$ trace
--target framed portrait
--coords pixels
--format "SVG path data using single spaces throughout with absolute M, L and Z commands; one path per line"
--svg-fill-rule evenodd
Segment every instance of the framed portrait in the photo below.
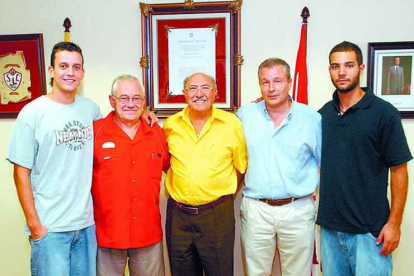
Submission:
M 240 105 L 240 67 L 243 63 L 243 59 L 240 53 L 240 11 L 242 1 L 206 2 L 195 2 L 188 0 L 183 3 L 177 4 L 150 4 L 140 3 L 142 27 L 142 57 L 140 61 L 143 74 L 143 83 L 146 91 L 147 105 L 152 111 L 156 112 L 158 117 L 164 118 L 181 110 L 187 105 L 183 92 L 185 78 L 196 72 L 201 72 L 211 76 L 216 80 L 218 93 L 214 103 L 215 107 L 231 111 L 236 110 Z
M 370 88 L 371 86 L 375 95 L 393 104 L 399 111 L 402 118 L 414 118 L 414 93 L 413 89 L 414 59 L 414 42 L 373 42 L 368 44 L 368 66 L 367 83 Z
M 0 118 L 15 118 L 23 107 L 29 102 L 46 93 L 46 85 L 44 59 L 43 40 L 42 34 L 17 34 L 15 35 L 0 35 Z

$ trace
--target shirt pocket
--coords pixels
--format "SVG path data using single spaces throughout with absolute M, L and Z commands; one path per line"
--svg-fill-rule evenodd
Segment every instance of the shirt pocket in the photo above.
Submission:
M 101 149 L 101 150 L 98 157 L 99 161 L 100 162 L 104 163 L 108 163 L 116 161 L 119 161 L 121 158 L 122 153 L 116 148 L 104 148 L 106 149 Z
M 230 163 L 233 161 L 232 156 L 232 151 L 226 144 L 222 143 L 214 143 L 209 146 L 209 149 L 207 153 L 207 157 L 209 161 L 211 169 L 220 171 L 223 170 L 223 166 L 226 167 Z
M 150 165 L 149 170 L 149 175 L 151 179 L 157 179 L 160 181 L 161 181 L 162 173 L 163 157 L 164 157 L 162 152 L 160 151 L 153 151 L 148 154 L 148 161 Z
M 295 177 L 299 174 L 305 163 L 308 154 L 306 150 L 306 146 L 304 145 L 299 146 L 291 144 L 285 144 L 278 149 L 282 156 L 277 157 L 277 159 L 281 165 L 282 172 L 288 176 Z
M 100 171 L 100 173 L 104 176 L 110 176 L 119 165 L 119 161 L 120 162 L 122 157 L 122 153 L 116 148 L 104 148 L 106 149 L 101 149 L 97 156 L 97 160 L 94 160 L 95 163 L 96 161 L 99 167 Z

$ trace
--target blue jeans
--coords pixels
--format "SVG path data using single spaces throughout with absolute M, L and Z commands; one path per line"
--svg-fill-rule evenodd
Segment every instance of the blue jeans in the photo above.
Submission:
M 96 276 L 96 260 L 97 246 L 95 230 L 95 225 L 91 226 L 77 231 L 59 232 L 49 232 L 45 236 L 38 240 L 29 239 L 31 247 L 31 270 L 32 276 L 48 276 L 52 275 L 61 276 Z
M 383 244 L 376 245 L 376 239 L 371 233 L 363 234 L 350 234 L 336 231 L 332 231 L 325 228 L 321 227 L 321 233 L 320 237 L 321 241 L 321 263 L 324 276 L 350 276 L 354 275 L 359 276 L 391 276 L 393 268 L 391 254 L 385 257 L 379 254 Z

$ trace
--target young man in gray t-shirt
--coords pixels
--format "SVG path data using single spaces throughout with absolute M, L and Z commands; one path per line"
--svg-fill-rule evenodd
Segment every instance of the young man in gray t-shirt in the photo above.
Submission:
M 90 190 L 91 186 L 93 154 L 93 121 L 101 117 L 98 106 L 88 99 L 75 95 L 84 75 L 83 56 L 80 47 L 70 42 L 60 42 L 54 46 L 48 71 L 51 77 L 52 92 L 26 105 L 19 114 L 14 127 L 7 158 L 14 166 L 14 178 L 19 199 L 27 222 L 26 233 L 30 235 L 32 275 L 81 275 L 90 276 L 96 274 L 96 241 L 92 202 Z

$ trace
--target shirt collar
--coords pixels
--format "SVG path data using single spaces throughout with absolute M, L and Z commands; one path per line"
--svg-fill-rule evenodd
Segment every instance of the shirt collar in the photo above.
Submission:
M 105 119 L 106 122 L 105 123 L 106 126 L 104 130 L 105 134 L 113 134 L 117 132 L 119 128 L 115 122 L 114 120 L 115 112 L 113 111 L 111 111 L 107 116 Z
M 111 111 L 107 116 L 105 119 L 106 121 L 106 126 L 104 130 L 104 133 L 107 134 L 115 134 L 119 132 L 119 131 L 123 131 L 115 122 L 114 118 L 115 114 L 115 111 Z M 141 123 L 137 133 L 142 131 L 143 135 L 144 134 L 148 132 L 151 131 L 151 127 L 144 121 L 142 115 L 140 118 Z
M 366 92 L 364 96 L 361 99 L 361 100 L 354 105 L 349 108 L 351 109 L 364 109 L 369 108 L 372 104 L 375 98 L 375 96 L 370 88 L 366 87 L 362 87 L 360 88 Z M 333 94 L 333 102 L 338 111 L 340 110 L 339 105 L 339 98 L 337 90 L 335 90 Z
M 260 103 L 259 101 L 259 106 L 262 111 L 263 116 L 268 120 L 272 120 L 269 115 L 267 110 L 266 105 L 264 100 L 263 99 Z M 296 102 L 292 100 L 291 96 L 289 94 L 289 100 L 292 104 L 290 108 L 289 113 L 287 115 L 285 120 L 290 120 L 294 111 L 295 107 L 297 103 Z
M 208 119 L 212 121 L 215 119 L 219 120 L 224 122 L 225 120 L 225 119 L 222 113 L 218 111 L 218 109 L 213 106 L 212 109 L 212 114 L 210 119 Z M 179 113 L 182 119 L 186 121 L 190 122 L 190 120 L 189 116 L 190 110 L 188 106 L 188 104 L 183 110 L 183 111 Z

